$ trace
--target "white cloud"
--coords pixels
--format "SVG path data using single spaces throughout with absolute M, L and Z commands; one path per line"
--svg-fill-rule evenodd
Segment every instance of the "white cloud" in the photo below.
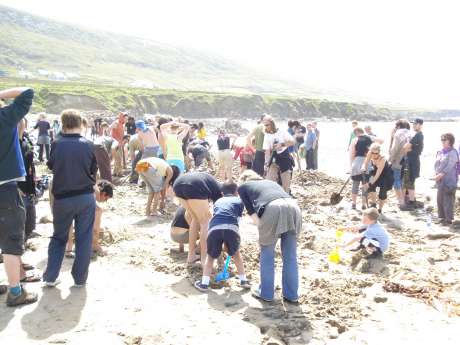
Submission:
M 455 1 L 391 0 L 384 1 L 362 0 L 281 1 L 243 0 L 224 1 L 208 0 L 187 0 L 110 2 L 89 0 L 72 1 L 30 0 L 0 0 L 4 4 L 63 21 L 76 23 L 88 27 L 146 37 L 157 41 L 210 51 L 278 75 L 305 82 L 310 85 L 325 88 L 340 88 L 351 94 L 371 98 L 375 101 L 387 101 L 418 106 L 460 107 L 457 84 L 460 79 L 460 49 L 457 36 L 459 32 L 458 9 Z

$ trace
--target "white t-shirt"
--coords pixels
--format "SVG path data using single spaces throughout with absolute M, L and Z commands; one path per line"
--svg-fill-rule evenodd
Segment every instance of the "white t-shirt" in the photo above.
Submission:
M 277 132 L 273 134 L 269 133 L 265 133 L 264 138 L 263 149 L 266 150 L 273 150 L 274 143 L 275 144 L 282 144 L 287 142 L 288 141 L 294 141 L 293 137 L 285 130 L 281 130 L 279 128 Z M 281 147 L 283 148 L 277 150 L 278 155 L 287 149 L 287 147 Z

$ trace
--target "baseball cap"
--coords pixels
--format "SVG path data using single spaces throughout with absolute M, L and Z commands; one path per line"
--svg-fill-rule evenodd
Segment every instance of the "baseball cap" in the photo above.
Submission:
M 411 122 L 415 124 L 419 124 L 423 125 L 424 122 L 423 119 L 419 118 L 417 118 Z
M 135 127 L 143 131 L 144 131 L 148 128 L 147 127 L 144 121 L 142 120 L 137 120 L 135 123 Z

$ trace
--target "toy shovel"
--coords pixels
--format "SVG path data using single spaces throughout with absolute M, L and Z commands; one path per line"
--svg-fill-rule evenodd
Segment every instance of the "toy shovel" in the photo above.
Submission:
M 218 273 L 215 278 L 215 282 L 217 283 L 218 282 L 227 280 L 230 276 L 229 271 L 228 273 L 228 268 L 231 258 L 232 257 L 228 255 L 224 265 L 223 271 Z

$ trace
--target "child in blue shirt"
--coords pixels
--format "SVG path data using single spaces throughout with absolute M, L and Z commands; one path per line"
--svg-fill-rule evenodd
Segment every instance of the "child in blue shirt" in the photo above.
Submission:
M 222 251 L 222 247 L 224 244 L 228 255 L 232 256 L 235 263 L 240 281 L 240 286 L 246 289 L 250 289 L 250 284 L 245 275 L 244 266 L 239 250 L 240 244 L 240 240 L 238 220 L 242 215 L 244 207 L 242 201 L 237 195 L 237 190 L 238 186 L 233 182 L 223 183 L 222 189 L 223 197 L 217 200 L 214 204 L 214 213 L 209 225 L 207 240 L 207 258 L 204 266 L 202 279 L 195 282 L 194 286 L 201 292 L 207 292 L 209 287 L 210 277 L 215 259 L 219 257 Z
M 360 246 L 354 250 L 364 249 L 372 258 L 382 258 L 384 252 L 388 250 L 389 246 L 389 235 L 382 226 L 377 222 L 379 215 L 377 208 L 369 208 L 363 212 L 363 217 L 362 221 L 363 225 L 344 229 L 354 232 L 358 232 L 359 234 L 349 242 L 342 247 L 347 247 L 354 243 L 359 242 Z

